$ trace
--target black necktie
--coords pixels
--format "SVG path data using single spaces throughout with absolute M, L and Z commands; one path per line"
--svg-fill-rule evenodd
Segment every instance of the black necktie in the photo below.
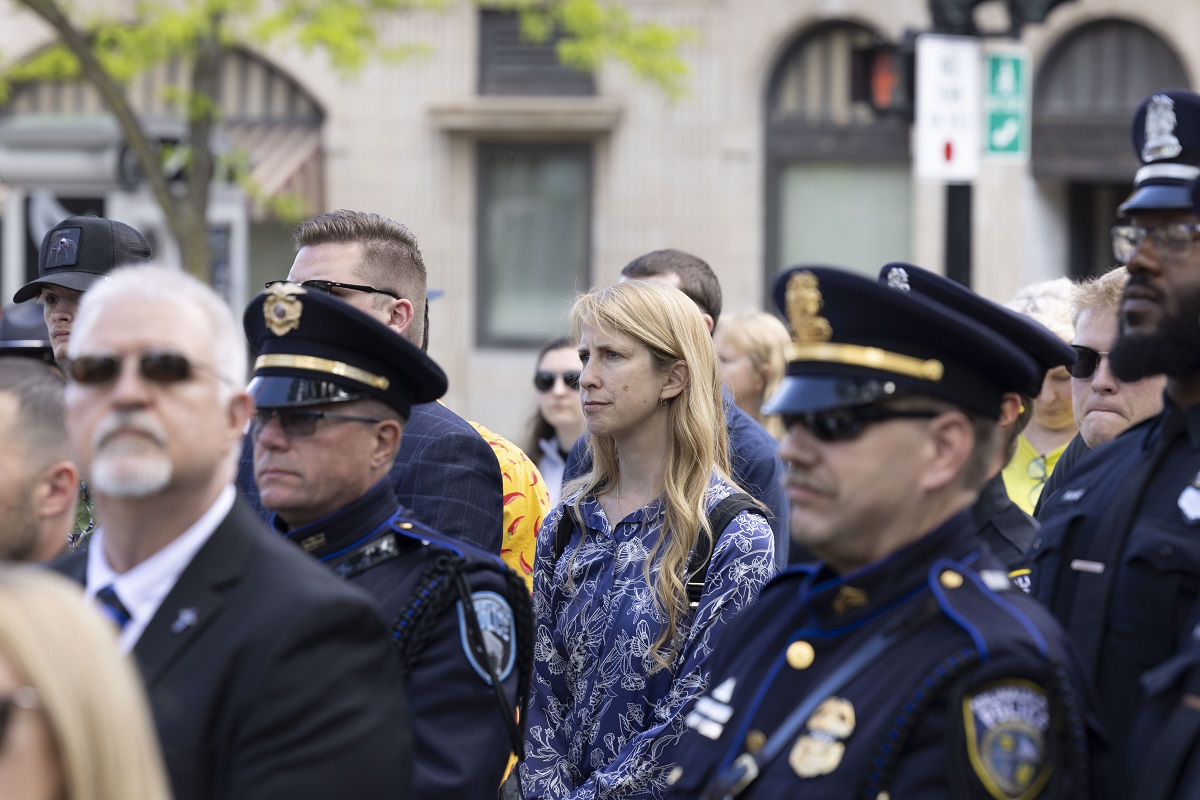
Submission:
M 1105 512 L 1106 524 L 1097 531 L 1087 552 L 1087 560 L 1104 566 L 1100 574 L 1081 572 L 1074 599 L 1068 631 L 1093 677 L 1098 676 L 1102 643 L 1107 627 L 1108 612 L 1116 576 L 1145 487 L 1161 465 L 1172 445 L 1186 430 L 1186 415 L 1178 409 L 1171 409 L 1164 416 L 1157 440 L 1129 476 Z
M 123 630 L 131 619 L 131 615 L 117 595 L 111 584 L 100 589 L 95 596 L 100 604 L 100 609 L 116 623 L 119 629 Z

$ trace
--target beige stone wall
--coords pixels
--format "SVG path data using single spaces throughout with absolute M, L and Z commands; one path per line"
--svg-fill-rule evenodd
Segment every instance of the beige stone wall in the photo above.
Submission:
M 589 138 L 595 142 L 593 239 L 593 274 L 600 284 L 612 281 L 629 258 L 668 245 L 702 254 L 718 271 L 730 310 L 756 306 L 763 294 L 764 222 L 764 103 L 766 82 L 779 55 L 797 33 L 822 20 L 850 19 L 879 29 L 892 38 L 929 24 L 925 0 L 631 0 L 626 4 L 639 16 L 695 29 L 697 36 L 684 50 L 692 71 L 690 95 L 673 105 L 618 67 L 606 68 L 598 79 L 598 97 L 571 108 L 566 123 L 544 107 L 520 106 L 506 117 L 481 105 L 475 95 L 477 18 L 475 8 L 461 5 L 444 14 L 419 15 L 383 24 L 388 39 L 428 44 L 429 57 L 402 65 L 372 64 L 355 80 L 341 81 L 319 58 L 282 50 L 266 54 L 315 96 L 326 110 L 327 199 L 329 206 L 376 211 L 406 223 L 419 235 L 430 272 L 430 286 L 446 291 L 432 306 L 432 352 L 450 375 L 449 406 L 516 440 L 534 406 L 532 351 L 478 350 L 474 344 L 475 205 L 474 146 L 480 125 L 506 126 L 527 117 L 530 139 Z M 1034 182 L 1026 165 L 986 165 L 975 188 L 974 273 L 979 290 L 1002 301 L 1025 283 L 1065 272 L 1065 203 L 1060 189 Z M 1064 33 L 1089 20 L 1116 15 L 1142 23 L 1158 33 L 1184 58 L 1193 86 L 1200 85 L 1200 41 L 1181 34 L 1200 29 L 1200 3 L 1189 0 L 1077 0 L 1053 12 L 1048 24 L 1026 29 L 1035 72 L 1046 52 Z M 912 193 L 912 252 L 896 255 L 939 270 L 942 258 L 944 195 L 940 186 L 915 183 Z M 0 53 L 9 60 L 31 52 L 47 38 L 37 21 L 0 0 Z M 281 252 L 277 271 L 286 271 L 289 256 Z

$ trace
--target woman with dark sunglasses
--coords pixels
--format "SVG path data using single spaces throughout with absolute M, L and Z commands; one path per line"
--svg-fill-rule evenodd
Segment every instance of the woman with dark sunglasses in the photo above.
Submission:
M 575 341 L 568 337 L 561 337 L 546 343 L 539 352 L 534 380 L 534 386 L 538 393 L 538 407 L 530 422 L 530 437 L 525 446 L 525 453 L 537 454 L 536 463 L 548 489 L 551 507 L 556 506 L 560 500 L 565 463 L 572 445 L 584 433 L 584 418 L 578 390 L 581 365 Z
M 170 794 L 143 689 L 131 663 L 119 654 L 113 627 L 81 601 L 78 590 L 62 578 L 44 571 L 0 565 L 0 797 L 24 800 L 169 800 Z

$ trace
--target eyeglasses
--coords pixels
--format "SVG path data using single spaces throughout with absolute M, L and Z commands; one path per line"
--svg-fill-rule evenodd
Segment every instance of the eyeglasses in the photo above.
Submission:
M 794 425 L 800 425 L 822 442 L 848 441 L 858 437 L 868 424 L 895 419 L 930 419 L 938 416 L 944 412 L 929 410 L 915 410 L 909 411 L 895 410 L 874 406 L 865 406 L 781 416 L 786 429 L 790 429 Z
M 1076 361 L 1069 369 L 1072 378 L 1084 380 L 1092 378 L 1098 368 L 1101 358 L 1109 356 L 1109 352 L 1096 350 L 1092 348 L 1080 345 L 1071 345 L 1076 353 Z
M 193 379 L 197 372 L 205 372 L 225 382 L 230 380 L 214 368 L 191 360 L 182 354 L 174 351 L 149 350 L 137 356 L 138 370 L 142 378 L 155 384 L 168 385 Z M 126 356 L 104 355 L 86 355 L 64 361 L 63 367 L 68 379 L 82 385 L 99 385 L 113 382 L 119 377 Z
M 300 286 L 329 294 L 334 294 L 333 289 L 339 288 L 368 293 L 377 293 L 386 295 L 398 300 L 402 299 L 398 293 L 388 289 L 382 289 L 366 285 L 353 284 L 326 280 L 313 279 L 300 282 Z M 264 288 L 270 288 L 275 285 L 287 282 L 275 279 L 264 284 Z
M 1165 256 L 1176 259 L 1185 259 L 1190 255 L 1195 235 L 1200 229 L 1200 224 L 1178 222 L 1154 226 L 1120 225 L 1113 227 L 1111 233 L 1113 253 L 1119 264 L 1127 264 L 1137 250 L 1149 235 L 1157 251 Z
M 0 747 L 2 747 L 12 715 L 13 709 L 18 708 L 30 710 L 35 710 L 41 707 L 40 699 L 36 690 L 30 687 L 16 687 L 11 694 L 6 696 L 0 696 Z
M 536 388 L 539 392 L 546 392 L 551 390 L 555 385 L 556 381 L 560 376 L 567 388 L 574 390 L 578 389 L 581 373 L 578 369 L 561 373 L 557 373 L 550 371 L 540 371 L 536 372 L 533 381 Z
M 384 421 L 384 418 L 349 415 L 323 411 L 289 408 L 255 409 L 251 419 L 250 432 L 252 439 L 257 439 L 272 417 L 276 417 L 285 436 L 292 438 L 308 437 L 315 434 L 318 421 L 322 419 L 362 422 L 372 424 Z

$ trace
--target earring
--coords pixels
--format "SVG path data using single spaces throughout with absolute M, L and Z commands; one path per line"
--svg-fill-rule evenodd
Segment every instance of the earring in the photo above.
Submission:
M 659 404 L 659 406 L 665 406 L 667 401 L 665 397 L 660 397 Z

